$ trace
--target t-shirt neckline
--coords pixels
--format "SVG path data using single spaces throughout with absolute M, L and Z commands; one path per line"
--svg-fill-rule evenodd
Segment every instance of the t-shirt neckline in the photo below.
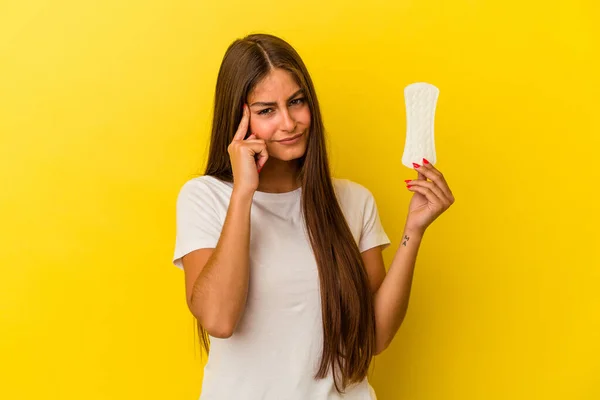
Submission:
M 254 192 L 254 199 L 275 200 L 283 200 L 293 198 L 300 194 L 302 190 L 302 186 L 298 187 L 298 188 L 291 191 L 279 193 L 274 193 L 258 191 L 258 190 Z M 226 181 L 221 180 L 215 177 L 210 175 L 205 175 L 211 178 L 226 185 L 231 189 L 233 189 L 233 183 Z

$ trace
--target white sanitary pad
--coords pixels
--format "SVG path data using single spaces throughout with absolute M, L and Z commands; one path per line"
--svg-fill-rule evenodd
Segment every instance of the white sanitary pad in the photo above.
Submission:
M 414 169 L 412 164 L 415 163 L 422 165 L 424 157 L 432 164 L 437 163 L 434 136 L 434 119 L 437 101 L 439 94 L 439 89 L 433 85 L 428 83 L 419 82 L 408 85 L 404 90 L 406 108 L 407 128 L 405 145 L 402 160 L 402 164 L 409 168 Z

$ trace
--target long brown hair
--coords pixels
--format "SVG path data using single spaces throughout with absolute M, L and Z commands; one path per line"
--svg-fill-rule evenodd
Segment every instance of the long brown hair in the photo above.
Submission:
M 327 157 L 324 128 L 318 101 L 309 73 L 299 55 L 286 41 L 268 34 L 254 34 L 234 41 L 228 48 L 221 65 L 217 79 L 209 157 L 205 174 L 233 183 L 232 169 L 227 149 L 242 118 L 243 106 L 254 87 L 274 69 L 278 68 L 288 71 L 304 91 L 311 114 L 311 123 L 306 152 L 299 161 L 300 167 L 299 177 L 302 187 L 302 209 L 319 272 L 324 336 L 323 351 L 319 369 L 315 379 L 325 378 L 332 367 L 336 391 L 343 392 L 349 384 L 362 381 L 367 375 L 375 345 L 375 321 L 372 297 L 365 268 L 357 245 L 348 226 L 335 194 Z M 209 341 L 207 332 L 199 325 L 199 331 L 204 348 L 208 353 Z M 337 380 L 341 378 L 341 389 Z

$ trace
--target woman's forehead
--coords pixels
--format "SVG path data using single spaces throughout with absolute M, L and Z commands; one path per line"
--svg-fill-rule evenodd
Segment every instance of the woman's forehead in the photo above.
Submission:
M 290 72 L 281 69 L 277 69 L 272 71 L 256 85 L 249 95 L 249 102 L 259 101 L 260 102 L 270 102 L 280 100 L 287 100 L 301 89 Z

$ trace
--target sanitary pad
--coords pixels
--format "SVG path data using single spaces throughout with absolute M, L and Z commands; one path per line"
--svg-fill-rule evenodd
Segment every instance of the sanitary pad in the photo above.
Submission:
M 437 101 L 439 94 L 439 89 L 430 83 L 418 82 L 406 86 L 404 90 L 406 108 L 407 128 L 405 145 L 402 160 L 402 164 L 411 169 L 415 169 L 412 164 L 415 163 L 422 165 L 424 157 L 432 164 L 437 163 L 434 136 L 434 119 Z

